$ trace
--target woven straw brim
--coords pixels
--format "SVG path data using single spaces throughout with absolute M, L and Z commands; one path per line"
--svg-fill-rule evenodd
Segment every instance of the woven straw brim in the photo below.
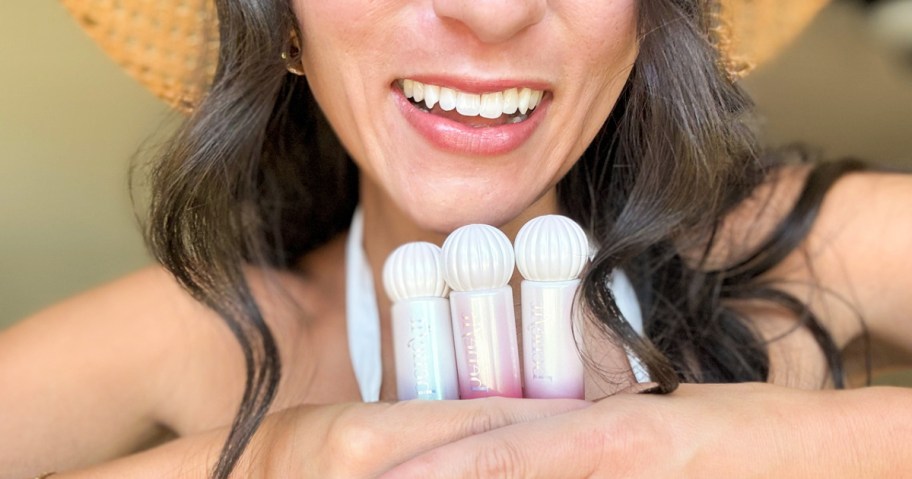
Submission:
M 757 66 L 769 61 L 797 36 L 830 0 L 721 0 L 719 16 L 717 20 L 717 27 L 719 34 L 716 39 L 731 68 L 742 76 Z
M 217 21 L 212 0 L 60 0 L 93 40 L 122 68 L 157 96 L 172 106 L 184 110 L 189 110 L 205 90 L 214 72 L 218 47 Z
M 176 108 L 187 110 L 200 98 L 213 74 L 217 56 L 217 27 L 212 0 L 61 0 L 74 17 L 103 50 L 131 75 L 157 96 Z M 756 66 L 769 60 L 800 32 L 828 0 L 721 0 L 716 17 L 715 40 L 727 59 L 726 67 L 733 75 L 740 76 Z

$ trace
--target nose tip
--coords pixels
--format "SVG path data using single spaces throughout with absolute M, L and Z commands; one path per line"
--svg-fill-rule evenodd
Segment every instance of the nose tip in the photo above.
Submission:
M 506 41 L 528 27 L 540 21 L 544 15 L 547 0 L 433 0 L 434 11 L 438 17 L 457 21 L 465 25 L 480 40 L 485 43 L 496 43 Z

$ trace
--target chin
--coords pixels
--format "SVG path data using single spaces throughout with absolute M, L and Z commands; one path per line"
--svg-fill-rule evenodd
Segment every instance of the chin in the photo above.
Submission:
M 480 223 L 498 227 L 502 227 L 521 215 L 529 204 L 518 201 L 491 197 L 483 198 L 460 195 L 456 200 L 449 198 L 438 198 L 428 201 L 408 201 L 404 210 L 409 218 L 413 221 L 418 228 L 441 235 L 446 235 L 463 225 Z
M 469 224 L 485 224 L 504 229 L 512 228 L 511 222 L 534 215 L 552 213 L 554 197 L 546 195 L 555 189 L 547 171 L 523 171 L 514 164 L 504 161 L 499 162 L 489 161 L 480 165 L 460 164 L 458 168 L 449 166 L 433 169 L 425 168 L 401 168 L 392 174 L 380 175 L 381 181 L 373 181 L 365 185 L 382 194 L 369 196 L 397 212 L 398 219 L 416 230 L 440 236 L 447 235 L 459 227 Z M 362 180 L 374 178 L 366 174 Z M 408 175 L 399 172 L 408 171 Z

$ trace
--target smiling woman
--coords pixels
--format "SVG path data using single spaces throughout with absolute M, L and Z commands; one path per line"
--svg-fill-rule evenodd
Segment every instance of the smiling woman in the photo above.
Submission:
M 636 13 L 632 1 L 600 3 L 564 2 L 550 9 L 538 2 L 488 2 L 475 8 L 464 8 L 457 2 L 437 2 L 430 11 L 414 6 L 365 9 L 358 1 L 330 5 L 322 2 L 295 2 L 301 29 L 303 70 L 309 87 L 363 177 L 375 185 L 421 227 L 442 233 L 471 222 L 504 225 L 564 176 L 601 127 L 626 82 L 636 54 Z M 520 102 L 542 101 L 524 121 L 508 122 L 487 111 L 493 108 L 503 111 L 496 94 L 511 96 L 515 89 L 517 110 Z M 440 109 L 426 112 L 415 103 L 432 101 L 439 90 Z M 409 84 L 413 102 L 407 101 Z M 526 187 L 514 188 L 516 180 Z
M 912 457 L 883 438 L 911 430 L 906 390 L 820 391 L 820 385 L 844 386 L 841 348 L 863 334 L 859 313 L 872 331 L 912 344 L 912 328 L 899 320 L 912 311 L 904 241 L 912 232 L 910 184 L 907 176 L 869 173 L 859 161 L 788 167 L 801 151 L 764 151 L 751 128 L 752 104 L 737 80 L 750 59 L 762 60 L 815 12 L 821 2 L 756 2 L 696 0 L 344 1 L 221 1 L 156 9 L 149 17 L 72 2 L 78 19 L 110 48 L 112 26 L 134 21 L 197 49 L 153 49 L 155 37 L 129 27 L 128 59 L 141 80 L 189 114 L 152 168 L 148 240 L 162 269 L 148 270 L 40 313 L 0 336 L 0 381 L 16 381 L 16 391 L 0 395 L 0 408 L 14 413 L 0 436 L 0 453 L 19 461 L 10 474 L 73 469 L 73 477 L 251 476 L 426 477 L 528 476 L 723 477 L 751 474 L 801 477 L 812 462 L 828 477 L 885 476 L 912 465 Z M 453 230 L 468 223 L 490 223 L 512 239 L 529 219 L 556 212 L 580 222 L 596 248 L 578 294 L 588 401 L 505 399 L 397 403 L 389 302 L 374 283 L 387 256 L 402 243 L 422 240 L 438 244 Z M 625 297 L 642 311 L 644 336 L 634 331 L 620 304 Z M 626 358 L 629 351 L 653 382 L 638 385 Z M 158 447 L 129 454 L 155 436 L 169 439 Z M 770 32 L 766 43 L 734 32 Z M 151 51 L 161 58 L 144 64 L 140 53 Z M 889 423 L 871 405 L 890 408 Z M 665 393 L 667 397 L 634 397 L 635 392 Z M 44 398 L 68 397 L 67 408 Z M 889 267 L 901 272 L 887 279 L 879 273 Z M 852 208 L 863 198 L 870 211 Z

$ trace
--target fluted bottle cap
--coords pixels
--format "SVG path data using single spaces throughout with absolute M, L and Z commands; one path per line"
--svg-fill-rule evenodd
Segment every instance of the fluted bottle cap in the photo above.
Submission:
M 503 287 L 509 282 L 514 270 L 514 251 L 509 239 L 498 229 L 492 226 L 479 224 L 474 224 L 461 227 L 452 232 L 442 246 L 446 281 L 453 290 L 460 291 L 488 290 Z
M 402 245 L 392 252 L 384 264 L 383 273 L 383 284 L 388 296 L 394 302 L 406 299 L 428 297 L 445 297 L 449 290 L 444 278 L 443 264 L 440 248 L 429 242 L 413 242 Z
M 533 281 L 564 281 L 578 278 L 589 259 L 589 242 L 583 229 L 574 221 L 564 216 L 556 215 L 546 215 L 532 219 L 521 228 L 515 240 L 515 255 L 517 267 L 524 278 Z

